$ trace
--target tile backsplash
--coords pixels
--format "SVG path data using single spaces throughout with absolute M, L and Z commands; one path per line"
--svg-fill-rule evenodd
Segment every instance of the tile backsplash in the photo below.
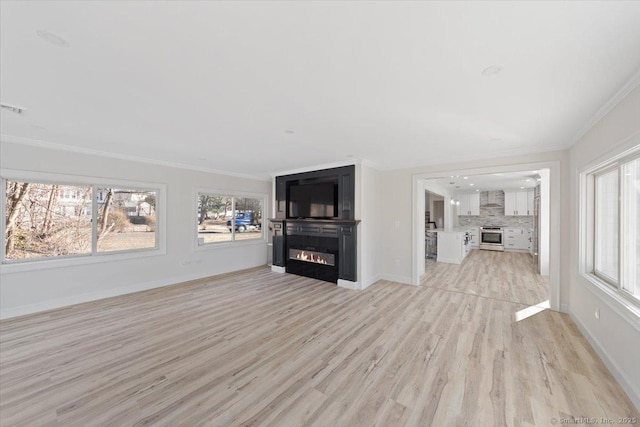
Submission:
M 504 216 L 504 192 L 500 190 L 496 191 L 492 191 L 491 203 L 489 203 L 489 191 L 484 191 L 480 192 L 480 216 L 458 216 L 458 222 L 460 226 L 501 226 L 525 228 L 533 228 L 534 216 Z

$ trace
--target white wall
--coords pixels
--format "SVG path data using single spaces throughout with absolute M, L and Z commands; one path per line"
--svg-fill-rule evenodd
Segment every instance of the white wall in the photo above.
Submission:
M 440 229 L 444 228 L 445 222 L 445 206 L 444 197 L 437 196 L 433 196 L 433 193 L 429 193 L 431 194 L 430 207 L 429 207 L 431 214 L 431 222 L 435 222 L 435 227 Z M 450 205 L 450 211 L 452 211 L 453 206 Z
M 368 287 L 380 279 L 379 272 L 379 248 L 381 244 L 378 220 L 379 217 L 378 212 L 385 209 L 380 198 L 378 189 L 380 185 L 380 172 L 364 164 L 359 167 L 360 175 L 359 186 L 359 192 L 356 188 L 356 193 L 360 198 L 360 203 L 356 202 L 356 206 L 361 206 L 356 211 L 356 219 L 362 219 L 358 229 L 359 241 L 358 253 L 361 263 L 361 267 L 358 273 L 358 281 L 361 289 Z
M 551 236 L 550 227 L 550 171 L 547 169 L 543 169 L 539 171 L 541 178 L 540 187 L 539 224 L 540 224 L 538 232 L 538 251 L 539 273 L 544 276 L 549 276 L 550 262 L 550 240 Z
M 426 230 L 424 204 L 425 206 L 426 193 L 423 181 L 418 181 L 413 184 L 419 187 L 416 190 L 416 202 L 414 206 L 414 216 L 417 217 L 416 228 L 415 232 L 417 235 L 417 246 L 418 256 L 420 259 L 424 259 L 426 255 L 426 248 L 423 243 Z M 418 274 L 422 275 L 425 270 L 424 262 L 418 265 Z
M 266 242 L 260 241 L 237 247 L 217 247 L 195 250 L 194 240 L 195 226 L 194 188 L 199 187 L 224 190 L 263 193 L 271 200 L 271 183 L 269 182 L 141 163 L 15 144 L 0 142 L 0 168 L 112 179 L 130 180 L 166 184 L 167 192 L 167 255 L 64 267 L 10 273 L 8 268 L 2 267 L 0 291 L 0 317 L 9 317 L 184 281 L 267 264 Z M 181 266 L 182 261 L 189 261 L 189 265 Z M 270 212 L 268 205 L 264 211 Z
M 572 147 L 570 151 L 570 197 L 568 201 L 568 217 L 566 229 L 570 259 L 568 270 L 570 289 L 567 310 L 601 356 L 639 409 L 640 407 L 640 318 L 594 285 L 579 272 L 579 208 L 580 198 L 579 173 L 635 145 L 640 144 L 640 87 L 637 88 L 627 96 Z M 600 320 L 595 319 L 595 308 L 600 309 Z

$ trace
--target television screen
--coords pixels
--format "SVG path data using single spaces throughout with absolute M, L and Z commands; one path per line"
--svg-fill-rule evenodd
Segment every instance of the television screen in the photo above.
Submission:
M 337 217 L 337 185 L 333 183 L 318 183 L 316 184 L 292 185 L 289 189 L 289 218 L 333 218 Z

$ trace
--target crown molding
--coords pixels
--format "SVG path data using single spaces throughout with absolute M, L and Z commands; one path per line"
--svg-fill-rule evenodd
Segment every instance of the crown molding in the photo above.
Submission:
M 253 175 L 197 166 L 176 162 L 165 161 L 138 156 L 126 155 L 105 151 L 91 149 L 44 141 L 4 134 L 0 134 L 0 141 L 13 144 L 30 146 L 87 155 L 103 157 L 167 167 L 175 168 L 235 177 L 270 182 L 272 176 L 262 175 Z
M 382 166 L 378 163 L 372 161 L 368 159 L 362 159 L 361 164 L 361 165 L 378 171 L 382 171 L 383 170 Z
M 636 88 L 640 85 L 640 69 L 608 100 L 608 101 L 598 109 L 594 115 L 587 122 L 575 136 L 571 142 L 570 146 L 574 145 L 616 106 L 620 102 Z
M 507 159 L 525 156 L 544 155 L 548 153 L 555 153 L 559 155 L 568 149 L 557 145 L 546 145 L 544 146 L 533 146 L 529 148 L 520 147 L 498 151 L 492 151 L 482 155 L 459 155 L 454 158 L 448 157 L 433 157 L 427 160 L 419 159 L 409 162 L 391 165 L 387 167 L 380 168 L 381 171 L 395 171 L 416 169 L 424 167 L 432 167 L 436 166 L 445 170 L 451 165 L 458 165 L 462 163 L 478 161 L 484 161 L 492 159 Z M 525 161 L 517 163 L 527 163 Z
M 362 164 L 362 161 L 358 159 L 350 159 L 352 160 L 341 161 L 321 164 L 315 165 L 307 166 L 300 168 L 272 173 L 271 176 L 274 177 L 299 173 L 314 171 L 323 169 L 327 169 L 345 166 L 358 165 Z

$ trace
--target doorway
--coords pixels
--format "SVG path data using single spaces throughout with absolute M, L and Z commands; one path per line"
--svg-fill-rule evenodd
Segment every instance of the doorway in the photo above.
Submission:
M 560 306 L 559 289 L 559 226 L 560 184 L 559 161 L 505 166 L 492 168 L 472 169 L 453 171 L 443 173 L 421 174 L 414 175 L 414 251 L 413 284 L 419 285 L 427 272 L 425 268 L 424 231 L 426 207 L 421 198 L 425 198 L 427 188 L 442 187 L 442 182 L 436 183 L 435 179 L 460 177 L 460 186 L 465 185 L 468 193 L 470 190 L 468 177 L 476 175 L 500 175 L 522 171 L 545 170 L 540 179 L 543 185 L 539 199 L 539 215 L 536 219 L 540 235 L 538 242 L 540 249 L 537 254 L 540 260 L 540 272 L 549 282 L 549 304 L 552 309 L 558 310 Z M 429 211 L 432 218 L 443 214 L 443 223 L 447 228 L 456 227 L 475 226 L 478 218 L 458 214 L 460 203 L 457 189 L 445 188 L 445 202 Z M 521 229 L 529 229 L 529 222 L 533 221 L 533 214 L 530 218 L 511 218 L 511 228 L 519 225 Z M 527 259 L 531 259 L 530 265 L 533 265 L 533 254 L 527 254 Z M 499 259 L 498 255 L 494 253 L 493 258 Z M 444 212 L 440 211 L 441 205 Z M 418 226 L 422 221 L 422 227 Z M 519 259 L 517 255 L 512 257 Z M 503 205 L 500 209 L 505 210 Z

